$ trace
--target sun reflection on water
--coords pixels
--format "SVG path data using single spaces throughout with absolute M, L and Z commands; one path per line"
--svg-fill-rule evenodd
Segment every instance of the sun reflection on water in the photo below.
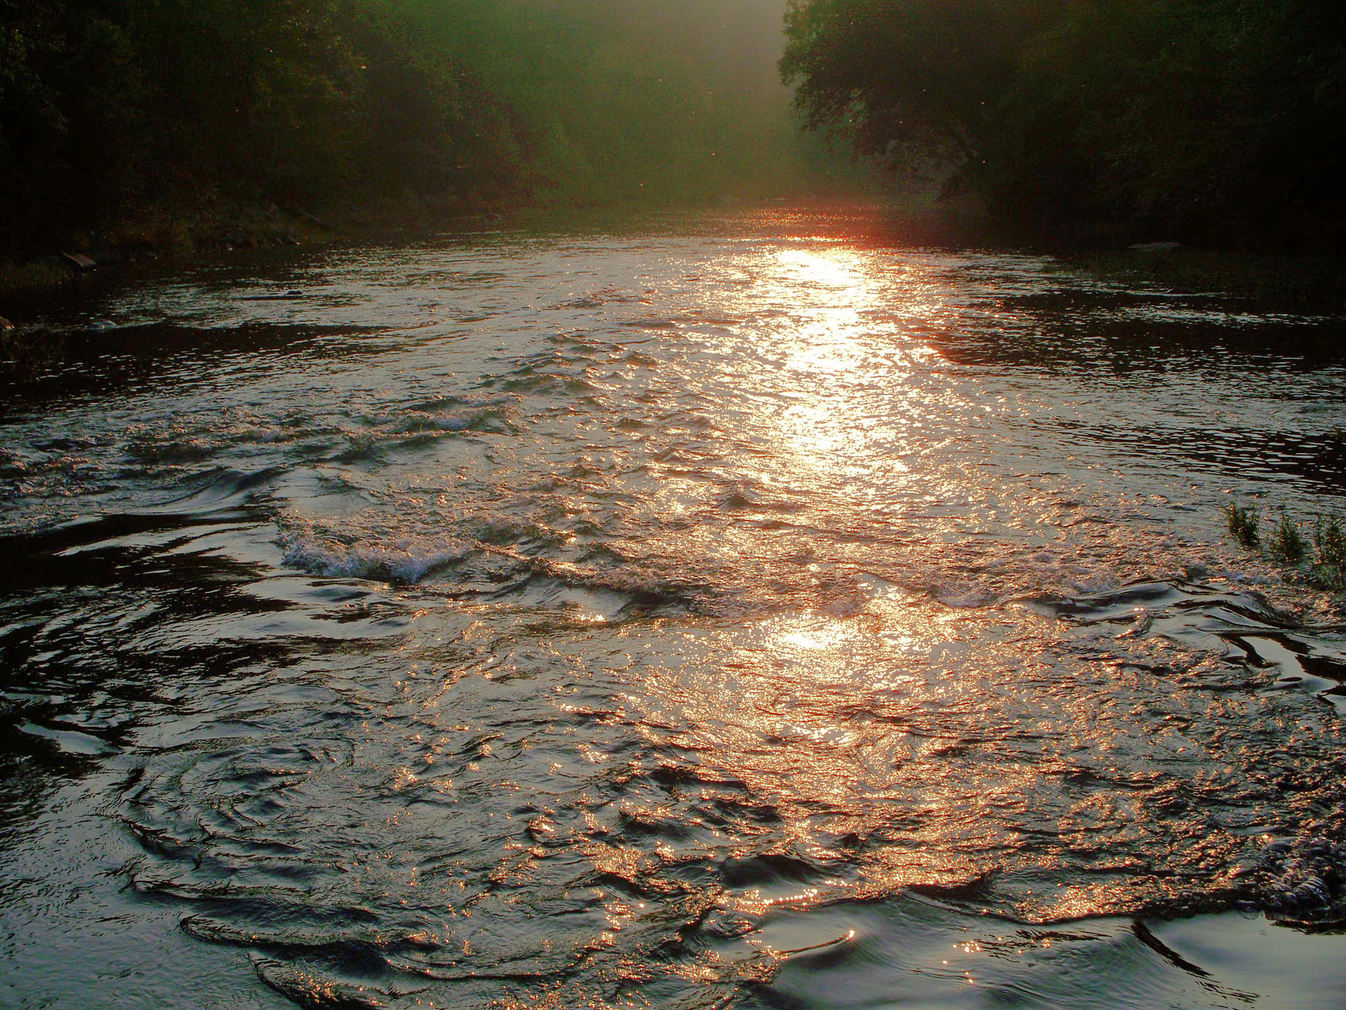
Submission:
M 784 404 L 773 420 L 782 456 L 793 460 L 792 477 L 805 487 L 855 488 L 868 495 L 906 474 L 914 414 L 902 386 L 930 350 L 899 326 L 899 310 L 920 313 L 922 295 L 893 284 L 894 261 L 874 251 L 835 245 L 779 250 L 772 267 L 762 272 L 772 279 L 763 296 L 792 307 L 789 327 L 778 331 L 779 347 L 766 349 L 779 364 L 778 375 L 761 377 L 780 388 Z M 907 299 L 901 307 L 893 302 L 898 296 Z M 876 375 L 885 377 L 880 385 L 873 382 Z

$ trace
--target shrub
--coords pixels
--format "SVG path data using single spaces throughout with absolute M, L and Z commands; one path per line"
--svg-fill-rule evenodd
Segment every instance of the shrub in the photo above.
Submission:
M 1288 563 L 1297 565 L 1304 560 L 1308 553 L 1308 544 L 1298 527 L 1288 515 L 1282 514 L 1279 522 L 1269 535 L 1268 548 L 1272 555 Z
M 1226 520 L 1229 533 L 1238 543 L 1246 548 L 1256 548 L 1260 542 L 1260 513 L 1256 506 L 1244 508 L 1231 504 L 1225 507 Z

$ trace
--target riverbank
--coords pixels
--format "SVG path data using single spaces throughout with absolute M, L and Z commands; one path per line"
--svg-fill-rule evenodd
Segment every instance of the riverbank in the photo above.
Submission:
M 92 288 L 100 288 L 142 271 L 169 272 L 185 269 L 203 259 L 217 259 L 255 250 L 320 247 L 480 226 L 511 209 L 504 206 L 463 207 L 459 202 L 406 197 L 399 199 L 369 200 L 345 209 L 323 208 L 317 213 L 302 208 L 226 198 L 193 199 L 177 198 L 135 211 L 99 229 L 72 235 L 69 241 L 36 256 L 0 258 L 0 317 L 20 328 L 27 321 L 45 315 Z
M 14 318 L 47 307 L 77 283 L 144 264 L 162 263 L 169 267 L 185 265 L 201 255 L 219 255 L 242 249 L 309 245 L 338 239 L 341 232 L 313 215 L 272 205 L 262 206 L 228 202 L 185 203 L 177 202 L 142 210 L 99 229 L 73 235 L 69 241 L 40 255 L 0 259 L 0 314 Z

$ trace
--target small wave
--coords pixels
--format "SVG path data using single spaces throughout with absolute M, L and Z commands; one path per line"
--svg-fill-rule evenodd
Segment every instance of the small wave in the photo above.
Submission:
M 569 309 L 597 309 L 609 304 L 650 304 L 648 293 L 643 294 L 628 290 L 620 290 L 610 285 L 569 299 L 552 306 L 552 310 Z
M 286 472 L 280 467 L 269 467 L 256 471 L 244 471 L 223 467 L 218 467 L 181 481 L 182 493 L 154 507 L 153 511 L 187 513 L 212 512 L 244 505 L 260 490 L 267 489 Z
M 347 431 L 353 438 L 356 433 L 375 436 L 404 434 L 429 431 L 451 432 L 484 429 L 507 419 L 517 402 L 516 398 L 508 395 L 488 395 L 467 397 L 442 397 L 391 410 L 374 410 L 349 414 L 355 426 Z
M 462 560 L 471 553 L 470 545 L 455 541 L 433 542 L 413 537 L 402 538 L 386 544 L 343 544 L 300 533 L 287 533 L 280 537 L 284 562 L 314 574 L 332 577 L 371 579 L 403 584 L 416 584 L 434 569 Z
M 386 1006 L 385 1000 L 379 997 L 387 994 L 372 992 L 367 985 L 350 983 L 322 975 L 298 966 L 269 958 L 255 957 L 253 961 L 254 969 L 260 981 L 285 998 L 302 1007 L 336 1010 L 372 1010 Z
M 459 411 L 411 412 L 389 428 L 393 433 L 402 434 L 437 432 L 450 433 L 468 431 L 494 430 L 493 423 L 504 419 L 504 408 L 486 407 Z
M 600 388 L 585 378 L 557 372 L 544 372 L 509 379 L 501 383 L 502 388 L 513 392 L 524 393 L 563 393 L 572 394 L 597 392 Z
M 1291 925 L 1312 928 L 1341 928 L 1346 925 L 1346 844 L 1313 835 L 1276 839 L 1269 842 L 1256 857 L 1254 873 L 1260 878 L 1256 903 L 1275 918 Z
M 537 521 L 509 520 L 483 515 L 457 516 L 452 537 L 427 528 L 391 530 L 356 519 L 345 519 L 344 524 L 303 522 L 279 536 L 284 563 L 318 576 L 378 580 L 392 583 L 429 585 L 455 595 L 488 599 L 499 604 L 547 610 L 572 611 L 587 619 L 616 620 L 627 616 L 694 612 L 703 609 L 711 594 L 709 585 L 673 576 L 647 560 L 606 545 L 571 546 L 569 534 Z
M 48 727 L 26 721 L 17 726 L 21 733 L 45 741 L 62 754 L 89 757 L 102 757 L 113 753 L 118 749 L 99 737 L 77 730 Z
M 157 465 L 202 462 L 216 455 L 225 445 L 222 441 L 189 436 L 180 438 L 134 440 L 126 445 L 125 454 L 130 461 L 143 464 Z
M 561 562 L 539 561 L 537 565 L 539 573 L 571 588 L 619 595 L 627 601 L 623 609 L 662 613 L 673 612 L 687 613 L 697 611 L 713 594 L 708 584 L 672 577 L 664 577 L 634 561 L 622 561 L 622 567 L 597 566 L 593 567 Z

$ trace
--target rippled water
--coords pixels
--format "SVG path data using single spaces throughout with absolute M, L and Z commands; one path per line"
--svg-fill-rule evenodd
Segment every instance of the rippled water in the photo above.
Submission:
M 6 392 L 0 467 L 7 563 L 0 578 L 0 1004 L 23 1006 L 464 1007 L 1337 1006 L 1346 905 L 1346 816 L 1340 770 L 1346 627 L 1331 601 L 1223 542 L 1222 505 L 1255 501 L 1305 514 L 1342 507 L 1346 374 L 1341 321 L 1252 315 L 1220 299 L 1119 288 L 1034 255 L 906 250 L 837 217 L 746 215 L 608 234 L 488 234 L 199 270 L 124 288 L 63 336 L 62 364 Z

